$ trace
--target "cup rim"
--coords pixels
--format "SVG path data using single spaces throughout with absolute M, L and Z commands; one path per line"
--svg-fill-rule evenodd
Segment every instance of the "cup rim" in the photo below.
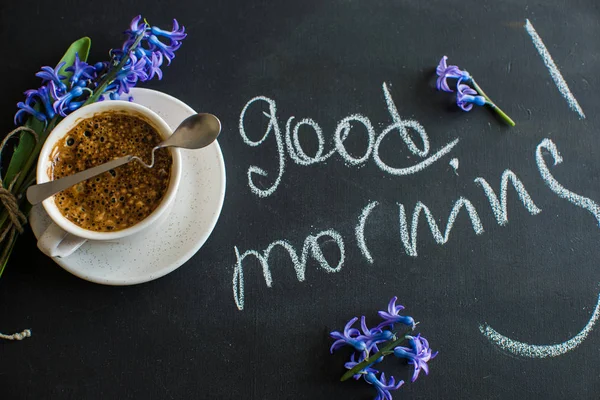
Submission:
M 57 142 L 82 120 L 89 118 L 99 113 L 111 111 L 121 111 L 133 113 L 143 118 L 152 125 L 163 139 L 171 135 L 172 131 L 168 124 L 155 112 L 144 106 L 131 102 L 119 100 L 107 100 L 82 107 L 64 118 L 49 134 L 39 154 L 36 173 L 37 183 L 44 183 L 50 181 L 47 171 L 50 160 L 50 154 Z M 137 233 L 149 227 L 160 218 L 162 214 L 168 210 L 174 201 L 181 177 L 181 155 L 178 149 L 169 148 L 172 158 L 170 181 L 165 194 L 156 209 L 145 218 L 134 225 L 124 229 L 112 232 L 98 232 L 82 228 L 64 217 L 56 205 L 54 196 L 49 197 L 42 202 L 44 209 L 54 223 L 67 232 L 74 235 L 85 239 L 103 241 L 120 239 Z

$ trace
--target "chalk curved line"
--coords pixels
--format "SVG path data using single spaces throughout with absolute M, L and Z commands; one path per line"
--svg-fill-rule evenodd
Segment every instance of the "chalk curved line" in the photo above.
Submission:
M 453 147 L 457 145 L 459 141 L 458 138 L 449 143 L 433 154 L 419 163 L 416 164 L 410 167 L 402 168 L 393 168 L 384 163 L 379 156 L 378 151 L 380 143 L 384 136 L 385 135 L 380 135 L 377 139 L 374 150 L 373 158 L 380 169 L 389 174 L 399 176 L 409 175 L 423 170 L 451 151 Z
M 599 295 L 596 307 L 590 319 L 583 329 L 578 334 L 566 341 L 558 344 L 550 345 L 538 345 L 530 344 L 514 340 L 499 333 L 490 326 L 486 324 L 480 324 L 479 328 L 481 333 L 485 336 L 494 344 L 502 349 L 518 356 L 542 359 L 540 358 L 555 357 L 561 355 L 573 350 L 581 344 L 587 337 L 593 328 L 600 316 L 600 293 Z
M 373 263 L 373 258 L 370 253 L 367 247 L 364 232 L 365 225 L 368 218 L 371 212 L 380 202 L 374 201 L 365 206 L 363 210 L 359 219 L 359 222 L 356 228 L 355 232 L 359 249 L 368 262 L 371 264 Z

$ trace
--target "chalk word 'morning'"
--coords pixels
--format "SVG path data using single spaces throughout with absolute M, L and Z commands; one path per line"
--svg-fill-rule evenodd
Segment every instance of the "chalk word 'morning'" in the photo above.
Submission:
M 278 246 L 286 250 L 289 255 L 295 270 L 297 279 L 301 282 L 305 280 L 305 274 L 306 266 L 309 256 L 316 260 L 320 267 L 327 272 L 339 272 L 344 264 L 345 258 L 345 249 L 344 242 L 341 236 L 337 231 L 331 229 L 322 231 L 315 235 L 310 235 L 305 239 L 300 258 L 294 247 L 288 242 L 284 240 L 279 240 L 271 243 L 263 253 L 253 250 L 246 250 L 241 256 L 237 246 L 234 249 L 236 256 L 236 264 L 234 268 L 233 279 L 233 294 L 236 305 L 239 310 L 243 310 L 245 302 L 244 272 L 243 265 L 244 259 L 249 256 L 255 257 L 260 263 L 267 287 L 271 287 L 273 282 L 269 262 L 269 257 L 273 249 Z M 329 237 L 337 246 L 340 253 L 340 257 L 336 266 L 331 266 L 324 255 L 318 240 L 325 237 Z
M 489 339 L 494 344 L 506 351 L 519 356 L 531 358 L 540 358 L 555 357 L 566 353 L 573 350 L 585 340 L 597 322 L 600 315 L 600 295 L 599 295 L 596 306 L 589 320 L 582 330 L 570 339 L 561 343 L 546 345 L 538 345 L 521 342 L 510 338 L 499 333 L 487 324 L 480 324 L 480 332 Z M 549 152 L 553 159 L 555 166 L 562 163 L 563 159 L 553 141 L 549 139 L 545 139 L 537 146 L 536 153 L 536 160 L 539 172 L 546 185 L 557 195 L 573 204 L 586 210 L 592 214 L 598 223 L 600 223 L 600 206 L 592 200 L 568 190 L 554 178 L 549 169 L 544 158 L 543 150 Z
M 248 101 L 240 113 L 239 130 L 241 138 L 248 146 L 257 147 L 264 143 L 272 132 L 275 138 L 278 160 L 278 173 L 274 181 L 269 187 L 261 188 L 255 183 L 254 174 L 267 178 L 268 174 L 264 169 L 254 165 L 250 166 L 247 173 L 249 186 L 252 192 L 260 197 L 268 197 L 276 191 L 284 174 L 286 163 L 286 150 L 292 161 L 299 165 L 307 166 L 325 161 L 336 153 L 350 166 L 361 166 L 372 157 L 376 165 L 383 171 L 389 174 L 398 176 L 414 174 L 425 169 L 450 152 L 459 143 L 457 138 L 430 155 L 430 145 L 428 136 L 423 126 L 415 120 L 404 120 L 400 116 L 387 85 L 383 83 L 382 87 L 388 111 L 392 119 L 391 123 L 377 136 L 373 125 L 368 117 L 360 114 L 354 114 L 344 118 L 338 122 L 333 138 L 333 149 L 325 153 L 325 138 L 321 126 L 311 118 L 304 118 L 294 124 L 295 117 L 290 115 L 285 126 L 285 137 L 283 136 L 277 117 L 277 106 L 274 100 L 264 96 L 257 96 Z M 394 167 L 385 162 L 380 155 L 380 148 L 386 137 L 393 132 L 397 132 L 411 154 L 422 160 L 409 167 Z M 261 103 L 268 106 L 268 112 L 261 112 L 269 120 L 264 133 L 259 140 L 251 140 L 248 135 L 245 120 L 250 108 Z M 367 145 L 364 153 L 360 156 L 353 156 L 346 148 L 344 143 L 355 126 L 360 126 L 366 131 Z M 307 154 L 300 141 L 300 129 L 304 132 L 312 132 L 317 141 L 317 149 L 314 155 Z M 416 134 L 416 140 L 410 135 L 413 130 Z

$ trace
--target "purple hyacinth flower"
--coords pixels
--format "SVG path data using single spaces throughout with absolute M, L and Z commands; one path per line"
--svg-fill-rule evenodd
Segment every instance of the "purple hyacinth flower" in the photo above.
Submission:
M 73 73 L 69 81 L 73 83 L 78 83 L 81 79 L 88 80 L 95 79 L 96 75 L 96 70 L 94 66 L 90 65 L 86 61 L 81 61 L 77 52 L 75 58 L 73 65 L 65 69 L 65 71 Z
M 42 83 L 53 82 L 57 89 L 62 93 L 66 92 L 66 85 L 61 81 L 66 78 L 64 75 L 59 74 L 60 69 L 65 65 L 64 61 L 57 65 L 55 69 L 48 66 L 43 66 L 40 71 L 34 75 L 42 79 Z
M 367 346 L 364 340 L 360 336 L 360 330 L 351 327 L 358 319 L 356 316 L 346 323 L 343 333 L 335 331 L 331 332 L 330 336 L 337 340 L 331 345 L 330 352 L 332 353 L 336 350 L 346 345 L 348 345 L 352 347 L 358 351 L 365 352 L 367 351 Z
M 457 103 L 459 107 L 465 111 L 469 111 L 473 108 L 473 104 L 481 106 L 485 105 L 486 101 L 484 97 L 479 95 L 476 91 L 467 85 L 459 82 L 458 86 L 457 99 Z
M 144 43 L 143 40 L 133 52 L 136 56 L 137 57 L 141 59 L 148 59 L 152 57 L 153 51 L 145 48 L 143 46 Z
M 148 75 L 146 71 L 146 59 L 138 59 L 135 55 L 131 54 L 130 59 L 123 69 L 116 74 L 115 81 L 119 87 L 117 91 L 120 94 L 129 93 L 129 89 L 137 84 L 138 80 L 142 82 L 148 80 Z
M 173 27 L 171 31 L 166 31 L 154 26 L 151 29 L 152 34 L 158 36 L 162 36 L 168 38 L 172 41 L 180 41 L 186 38 L 187 34 L 186 35 L 184 26 L 180 28 L 177 20 L 173 18 Z
M 122 70 L 117 75 L 117 79 L 123 79 L 129 87 L 135 86 L 138 80 L 142 82 L 148 80 L 148 74 L 146 70 L 147 59 L 138 59 L 135 55 L 131 54 L 128 62 Z
M 377 395 L 374 400 L 392 400 L 391 390 L 396 390 L 400 388 L 404 383 L 401 379 L 396 385 L 395 379 L 393 376 L 386 382 L 385 374 L 382 373 L 379 380 L 373 372 L 369 372 L 365 375 L 364 379 L 366 382 L 374 386 L 377 392 Z
M 160 41 L 157 36 L 151 34 L 148 39 L 148 43 L 153 46 L 153 49 L 160 51 L 165 59 L 167 59 L 167 63 L 169 66 L 171 62 L 175 57 L 174 52 L 180 48 L 181 42 L 172 41 L 171 44 L 168 45 Z
M 43 86 L 36 90 L 28 90 L 24 93 L 26 96 L 25 104 L 41 104 L 44 108 L 44 113 L 47 117 L 47 121 L 51 119 L 55 116 L 53 105 L 54 100 L 51 93 L 51 89 L 47 86 Z
M 113 68 L 122 61 L 124 57 L 128 57 L 125 65 L 117 74 L 113 82 L 104 90 L 103 98 L 116 99 L 127 93 L 139 82 L 144 82 L 156 77 L 161 80 L 163 75 L 161 67 L 165 58 L 169 64 L 175 56 L 174 52 L 182 45 L 180 41 L 186 37 L 185 28 L 179 26 L 178 22 L 174 19 L 172 31 L 166 31 L 155 27 L 151 29 L 143 20 L 141 16 L 136 16 L 132 21 L 129 29 L 125 32 L 128 36 L 122 47 L 118 49 L 112 49 L 110 53 L 112 60 L 111 65 L 94 65 L 99 77 L 109 69 Z M 142 34 L 141 40 L 134 50 L 130 52 L 131 47 Z M 159 37 L 168 38 L 168 44 L 160 41 Z
M 50 85 L 53 90 L 53 96 L 56 100 L 54 101 L 53 106 L 54 112 L 64 117 L 70 112 L 82 105 L 84 103 L 76 102 L 70 107 L 70 103 L 81 96 L 86 92 L 91 92 L 91 89 L 83 88 L 79 86 L 74 86 L 70 91 L 63 95 L 61 95 L 56 89 L 52 82 Z
M 364 361 L 364 355 L 360 356 L 358 361 L 357 362 L 355 358 L 355 354 L 354 352 L 351 356 L 350 361 L 346 363 L 344 365 L 346 369 L 350 370 L 356 366 L 358 364 L 363 361 Z M 367 366 L 358 373 L 354 375 L 353 374 L 353 378 L 357 380 L 361 378 L 364 374 L 371 373 L 376 374 L 380 371 L 378 371 L 370 366 Z
M 132 19 L 129 29 L 124 32 L 134 39 L 139 35 L 146 32 L 146 31 L 148 27 L 146 23 L 142 21 L 142 17 L 143 16 L 139 15 Z
M 147 61 L 146 65 L 148 77 L 147 79 L 150 80 L 156 75 L 160 81 L 163 76 L 162 71 L 160 68 L 163 62 L 163 58 L 162 53 L 158 52 L 153 52 L 149 64 Z
M 443 56 L 438 65 L 436 69 L 436 73 L 438 77 L 436 84 L 438 90 L 449 92 L 454 92 L 448 85 L 447 80 L 448 78 L 461 79 L 467 81 L 471 78 L 469 73 L 466 71 L 460 70 L 458 66 L 452 65 L 448 66 L 447 63 L 448 56 Z
M 106 72 L 109 66 L 109 63 L 107 62 L 99 62 L 95 64 L 94 63 L 94 68 L 98 76 L 103 73 Z
M 423 370 L 427 376 L 429 371 L 427 362 L 436 357 L 439 352 L 432 353 L 431 349 L 427 340 L 418 334 L 416 337 L 408 336 L 409 344 L 410 347 L 397 346 L 394 350 L 394 356 L 407 359 L 409 364 L 414 365 L 414 371 L 411 382 L 414 382 L 418 377 L 421 370 Z
M 363 333 L 360 337 L 366 341 L 367 346 L 370 350 L 374 347 L 378 352 L 376 344 L 387 341 L 393 338 L 394 334 L 391 330 L 382 330 L 378 327 L 371 329 L 366 326 L 365 316 L 361 316 L 361 328 Z
M 397 297 L 395 295 L 389 302 L 387 311 L 379 311 L 378 314 L 384 321 L 377 326 L 378 329 L 389 326 L 392 330 L 394 328 L 394 324 L 399 323 L 409 326 L 414 328 L 415 322 L 413 318 L 409 316 L 404 316 L 397 314 L 405 308 L 401 305 L 396 306 Z
M 17 108 L 19 109 L 15 115 L 14 120 L 15 125 L 21 125 L 28 119 L 29 115 L 33 115 L 37 119 L 43 122 L 47 122 L 47 118 L 45 114 L 34 109 L 32 105 L 27 103 L 27 98 L 25 102 L 21 102 L 17 103 Z
M 135 86 L 138 81 L 144 81 L 148 80 L 148 75 L 146 71 L 146 59 L 138 59 L 135 55 L 131 54 L 129 59 L 125 65 L 117 74 L 114 81 L 105 89 L 104 94 L 108 96 L 111 100 L 119 99 L 121 94 L 129 93 L 130 88 Z

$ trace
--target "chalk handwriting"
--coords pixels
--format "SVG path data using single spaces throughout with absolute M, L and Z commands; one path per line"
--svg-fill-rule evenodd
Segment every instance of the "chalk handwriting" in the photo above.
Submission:
M 541 211 L 534 203 L 530 197 L 523 184 L 511 170 L 507 169 L 502 175 L 501 181 L 500 200 L 498 198 L 494 190 L 485 179 L 480 177 L 475 179 L 475 182 L 483 188 L 488 199 L 495 217 L 499 225 L 503 226 L 508 222 L 507 201 L 508 184 L 509 180 L 512 184 L 520 199 L 528 211 L 533 215 L 538 215 Z
M 275 138 L 278 156 L 278 174 L 271 186 L 261 189 L 254 181 L 255 174 L 266 178 L 270 173 L 257 166 L 250 166 L 247 173 L 249 186 L 252 192 L 260 197 L 268 197 L 276 191 L 284 174 L 287 154 L 296 164 L 306 166 L 324 161 L 336 153 L 350 166 L 362 165 L 372 157 L 376 165 L 383 171 L 392 175 L 404 175 L 413 174 L 426 168 L 445 155 L 458 143 L 458 139 L 453 140 L 431 155 L 429 139 L 424 128 L 417 121 L 401 119 L 388 88 L 384 82 L 383 92 L 392 122 L 377 136 L 371 122 L 366 116 L 354 114 L 342 119 L 338 124 L 333 137 L 333 149 L 326 153 L 324 132 L 317 122 L 307 117 L 294 124 L 295 116 L 287 120 L 284 137 L 279 126 L 275 101 L 263 96 L 254 97 L 245 106 L 240 114 L 239 128 L 242 139 L 248 146 L 257 147 L 266 141 L 271 133 Z M 236 258 L 232 282 L 234 299 L 239 310 L 243 310 L 245 305 L 244 262 L 251 255 L 260 264 L 267 287 L 271 287 L 273 283 L 269 259 L 271 253 L 277 246 L 287 251 L 299 282 L 304 281 L 307 262 L 311 256 L 325 272 L 339 272 L 345 261 L 345 247 L 343 238 L 337 231 L 330 229 L 306 237 L 300 257 L 292 244 L 284 240 L 278 240 L 270 244 L 263 252 L 248 250 L 241 254 L 238 248 L 234 247 Z M 460 197 L 453 205 L 443 233 L 427 205 L 419 201 L 415 205 L 409 227 L 405 205 L 398 202 L 400 239 L 408 256 L 417 257 L 417 236 L 420 217 L 423 213 L 434 240 L 441 245 L 447 243 L 459 212 L 464 208 L 477 235 L 483 234 L 484 230 L 476 209 L 469 199 Z M 594 327 L 600 315 L 600 294 L 597 304 L 588 322 L 580 332 L 565 342 L 547 345 L 536 345 L 518 341 L 501 334 L 485 323 L 479 325 L 480 332 L 496 345 L 504 350 L 519 356 L 534 358 L 556 357 L 574 349 L 582 343 Z M 589 212 L 600 226 L 600 206 L 592 200 L 568 190 L 551 173 L 544 157 L 550 154 L 554 166 L 561 164 L 563 159 L 553 141 L 545 138 L 536 148 L 536 161 L 541 178 L 554 194 Z M 501 226 L 508 224 L 507 196 L 510 183 L 526 210 L 534 216 L 542 211 L 533 201 L 519 178 L 511 170 L 507 169 L 502 173 L 499 196 L 485 178 L 479 177 L 473 181 L 484 191 L 497 223 Z M 379 149 L 387 135 L 392 132 L 397 132 L 409 151 L 423 160 L 409 167 L 391 167 L 380 158 Z M 268 112 L 262 113 L 269 119 L 266 129 L 260 140 L 251 140 L 247 135 L 244 118 L 250 107 L 259 102 L 268 105 Z M 583 113 L 556 68 L 532 26 L 528 20 L 526 26 L 560 90 L 573 108 L 584 118 Z M 373 200 L 362 209 L 355 231 L 357 246 L 368 263 L 372 264 L 374 259 L 367 246 L 365 227 L 371 213 L 379 203 Z M 365 151 L 360 157 L 353 156 L 346 150 L 344 143 L 357 123 L 366 131 L 368 139 Z M 327 236 L 338 248 L 340 255 L 336 265 L 332 266 L 324 256 L 318 240 Z M 302 127 L 311 129 L 317 140 L 318 147 L 314 155 L 305 153 L 300 140 L 300 131 Z M 453 158 L 449 163 L 457 173 L 458 160 Z M 416 141 L 410 132 L 416 132 Z
M 365 228 L 366 222 L 371 212 L 379 203 L 375 201 L 365 206 L 363 210 L 359 219 L 359 222 L 355 230 L 356 239 L 360 250 L 362 254 L 369 263 L 373 264 L 373 258 L 370 253 L 367 247 L 366 243 L 364 230 Z
M 537 146 L 536 156 L 536 160 L 540 174 L 544 181 L 555 194 L 564 199 L 590 212 L 600 224 L 600 208 L 597 203 L 596 203 L 590 199 L 577 194 L 567 189 L 556 180 L 550 172 L 543 157 L 542 149 L 548 151 L 553 157 L 555 166 L 562 163 L 563 159 L 553 141 L 549 139 L 545 139 Z
M 456 175 L 458 176 L 459 174 L 458 175 L 459 162 L 458 158 L 454 158 L 450 160 L 449 165 L 453 168 Z
M 591 317 L 583 329 L 576 335 L 570 339 L 561 343 L 550 345 L 534 345 L 514 340 L 497 332 L 490 326 L 486 324 L 480 324 L 479 328 L 481 333 L 496 345 L 506 351 L 519 356 L 530 358 L 540 358 L 555 357 L 566 353 L 573 350 L 585 340 L 595 325 L 600 315 L 600 295 L 597 300 L 597 304 Z
M 309 256 L 316 260 L 322 269 L 328 272 L 339 272 L 344 264 L 345 258 L 345 249 L 344 242 L 340 234 L 334 230 L 331 229 L 320 232 L 315 235 L 310 235 L 305 239 L 300 258 L 291 243 L 284 240 L 279 240 L 271 243 L 263 253 L 253 250 L 248 250 L 240 255 L 238 248 L 234 247 L 237 260 L 234 270 L 233 279 L 233 293 L 235 302 L 239 310 L 243 310 L 245 302 L 244 272 L 243 265 L 244 259 L 249 256 L 255 257 L 260 263 L 267 287 L 271 287 L 273 282 L 269 262 L 269 257 L 273 249 L 279 246 L 287 251 L 289 255 L 295 270 L 297 279 L 301 282 L 305 280 L 305 276 L 306 264 Z M 340 258 L 336 266 L 331 266 L 323 254 L 318 240 L 324 237 L 329 237 L 337 246 L 340 253 Z
M 480 324 L 479 328 L 482 334 L 488 338 L 491 342 L 506 351 L 521 356 L 531 358 L 540 358 L 555 357 L 566 353 L 573 350 L 583 342 L 595 325 L 600 315 L 600 294 L 593 313 L 588 322 L 581 331 L 570 339 L 561 343 L 549 345 L 538 345 L 530 344 L 514 340 L 499 333 L 490 326 L 486 324 Z M 545 160 L 543 152 L 544 150 L 550 153 L 554 161 L 555 166 L 562 163 L 563 159 L 553 141 L 549 139 L 545 139 L 537 146 L 536 153 L 536 160 L 539 172 L 543 180 L 552 191 L 560 197 L 586 210 L 592 214 L 598 223 L 600 220 L 600 206 L 590 199 L 577 194 L 567 189 L 556 180 L 550 172 Z
M 572 93 L 542 40 L 529 20 L 527 19 L 524 27 L 531 38 L 533 43 L 541 57 L 553 80 L 559 91 L 564 98 L 571 109 L 579 114 L 580 118 L 584 119 L 585 115 L 577 100 Z
M 404 204 L 398 203 L 399 209 L 399 215 L 400 235 L 406 251 L 406 254 L 413 257 L 417 257 L 417 236 L 419 219 L 422 212 L 424 213 L 434 240 L 439 244 L 443 245 L 448 241 L 450 234 L 452 228 L 460 210 L 465 207 L 470 218 L 474 230 L 477 235 L 482 234 L 484 230 L 476 210 L 470 201 L 461 196 L 455 203 L 450 213 L 444 234 L 440 230 L 433 216 L 428 207 L 421 202 L 417 202 L 412 215 L 411 234 L 409 231 Z
M 339 233 L 333 230 L 325 230 L 314 236 L 308 236 L 305 241 L 300 258 L 292 245 L 288 241 L 280 240 L 271 243 L 263 253 L 253 250 L 248 250 L 242 254 L 234 247 L 236 258 L 233 277 L 233 291 L 236 304 L 241 311 L 244 307 L 244 260 L 249 256 L 256 258 L 261 266 L 267 288 L 272 286 L 272 277 L 269 265 L 269 258 L 272 251 L 275 247 L 281 247 L 288 252 L 296 272 L 296 276 L 299 281 L 304 281 L 307 258 L 311 255 L 326 272 L 336 272 L 340 270 L 345 260 L 345 250 L 343 238 Z M 476 209 L 469 199 L 461 197 L 453 204 L 443 233 L 429 208 L 420 201 L 416 203 L 412 215 L 410 226 L 407 217 L 406 208 L 402 203 L 398 203 L 399 211 L 399 227 L 401 241 L 408 256 L 418 257 L 417 244 L 418 224 L 423 213 L 434 239 L 438 244 L 443 245 L 448 242 L 452 228 L 460 211 L 465 208 L 471 222 L 474 232 L 478 235 L 482 234 L 484 230 Z M 525 207 L 533 216 L 542 211 L 534 204 L 524 186 L 515 173 L 507 169 L 502 173 L 500 188 L 500 200 L 485 178 L 476 178 L 474 182 L 482 187 L 487 197 L 493 212 L 499 225 L 504 225 L 508 222 L 507 201 L 508 184 L 511 183 Z M 371 212 L 380 204 L 376 201 L 372 201 L 365 206 L 360 215 L 355 230 L 356 243 L 361 253 L 368 263 L 373 264 L 374 260 L 366 244 L 365 227 Z M 340 251 L 341 257 L 336 267 L 331 267 L 325 258 L 318 243 L 318 238 L 328 236 L 335 241 Z
M 249 101 L 243 109 L 240 116 L 239 131 L 245 143 L 252 147 L 256 147 L 263 143 L 268 137 L 270 132 L 274 131 L 279 157 L 279 171 L 276 179 L 272 186 L 266 189 L 259 189 L 254 183 L 253 178 L 253 174 L 264 176 L 269 175 L 266 171 L 256 166 L 250 166 L 247 173 L 248 181 L 251 191 L 260 197 L 266 197 L 274 193 L 281 181 L 284 171 L 285 164 L 284 147 L 282 142 L 280 129 L 276 117 L 276 105 L 274 101 L 264 96 L 258 96 Z M 269 123 L 263 136 L 259 141 L 251 141 L 246 134 L 244 127 L 243 119 L 248 108 L 252 104 L 257 101 L 265 101 L 269 106 L 269 113 L 264 113 L 269 119 Z
M 247 173 L 250 190 L 259 197 L 268 197 L 276 191 L 281 182 L 286 166 L 286 151 L 292 161 L 299 165 L 306 166 L 325 161 L 337 153 L 348 166 L 361 166 L 372 157 L 376 165 L 383 171 L 389 174 L 398 176 L 414 174 L 425 169 L 447 154 L 458 144 L 459 140 L 455 139 L 448 143 L 431 155 L 429 139 L 424 127 L 415 120 L 404 120 L 400 116 L 387 86 L 384 82 L 382 87 L 388 111 L 392 119 L 391 123 L 377 136 L 373 125 L 368 117 L 360 114 L 353 114 L 339 121 L 333 136 L 333 148 L 325 154 L 326 140 L 321 126 L 311 118 L 304 118 L 295 123 L 295 117 L 290 115 L 285 126 L 285 137 L 283 136 L 277 117 L 277 108 L 275 100 L 262 96 L 257 96 L 248 101 L 240 114 L 239 131 L 244 143 L 252 147 L 257 147 L 264 143 L 272 132 L 276 142 L 278 161 L 278 170 L 277 177 L 269 187 L 261 188 L 255 182 L 255 175 L 265 177 L 269 175 L 264 169 L 254 165 L 250 166 Z M 384 140 L 391 132 L 397 132 L 411 154 L 422 160 L 409 167 L 394 167 L 382 160 L 379 151 Z M 264 135 L 256 142 L 248 137 L 245 119 L 249 109 L 261 106 L 268 105 L 269 112 L 262 112 L 268 121 Z M 344 143 L 352 131 L 359 126 L 365 129 L 368 141 L 364 154 L 360 157 L 355 157 L 348 152 Z M 307 154 L 301 145 L 300 134 L 301 127 L 303 132 L 311 132 L 317 139 L 318 147 L 314 155 Z M 417 142 L 411 136 L 412 131 L 416 132 Z

